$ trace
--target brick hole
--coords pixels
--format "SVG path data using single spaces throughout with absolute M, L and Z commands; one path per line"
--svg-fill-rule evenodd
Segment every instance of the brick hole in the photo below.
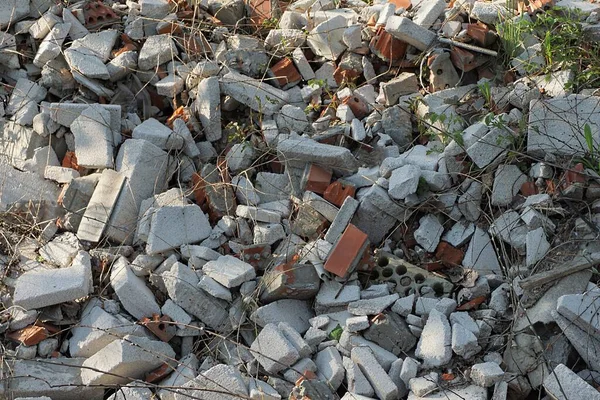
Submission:
M 378 271 L 375 270 L 371 272 L 370 279 L 375 280 L 379 278 L 379 274 Z
M 406 276 L 401 278 L 400 283 L 403 286 L 409 286 L 411 284 L 412 280 L 409 276 Z
M 444 291 L 443 286 L 441 283 L 437 282 L 432 285 L 432 289 L 433 289 L 436 296 L 436 297 L 440 297 L 443 295 Z
M 380 267 L 384 267 L 388 265 L 389 263 L 389 258 L 384 256 L 378 259 L 378 264 Z
M 166 325 L 164 323 L 160 323 L 158 326 L 158 329 L 161 330 L 161 331 L 166 329 Z
M 382 275 L 383 277 L 388 278 L 392 276 L 393 274 L 393 269 L 389 268 L 385 268 L 384 270 L 383 268 Z
M 416 274 L 414 278 L 416 283 L 419 284 L 423 283 L 425 280 L 425 279 L 424 275 L 420 274 Z
M 407 268 L 404 265 L 400 265 L 396 267 L 395 271 L 397 275 L 403 275 L 407 272 Z

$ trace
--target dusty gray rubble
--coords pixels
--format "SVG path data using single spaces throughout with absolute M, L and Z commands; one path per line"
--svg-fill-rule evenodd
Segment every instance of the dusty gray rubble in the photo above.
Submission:
M 598 284 L 600 216 L 599 93 L 600 5 L 576 0 L 526 2 L 365 0 L 300 0 L 285 2 L 254 0 L 150 0 L 104 1 L 0 0 L 0 326 L 2 357 L 0 399 L 197 399 L 340 400 L 460 399 L 479 400 L 600 398 L 600 291 Z

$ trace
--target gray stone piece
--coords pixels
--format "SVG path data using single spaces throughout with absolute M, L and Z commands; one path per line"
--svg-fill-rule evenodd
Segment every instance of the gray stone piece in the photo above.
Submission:
M 343 364 L 346 371 L 346 375 L 347 385 L 348 392 L 354 393 L 358 395 L 371 397 L 374 396 L 374 391 L 372 387 L 369 382 L 360 369 L 356 363 L 347 357 L 343 357 Z
M 555 311 L 551 311 L 552 318 L 562 330 L 566 337 L 577 352 L 590 368 L 596 371 L 600 368 L 600 340 L 597 339 L 592 332 L 580 328 L 562 315 Z
M 583 154 L 589 150 L 584 135 L 584 129 L 586 124 L 592 128 L 593 143 L 596 147 L 600 142 L 600 133 L 595 127 L 600 126 L 600 119 L 596 111 L 600 105 L 600 98 L 595 96 L 575 95 L 569 95 L 565 97 L 545 100 L 531 100 L 528 128 L 527 153 L 541 155 L 548 153 L 559 155 L 568 155 Z
M 123 387 L 118 389 L 116 393 L 110 396 L 107 400 L 144 400 L 152 397 L 153 395 L 152 391 L 148 388 L 142 387 Z
M 484 136 L 465 150 L 473 162 L 480 168 L 486 167 L 499 157 L 508 147 L 512 142 L 512 135 L 506 129 L 500 128 L 493 128 Z
M 539 261 L 543 259 L 551 246 L 547 239 L 543 228 L 541 227 L 534 230 L 527 232 L 526 239 L 526 265 L 529 267 L 535 265 Z
M 154 211 L 151 220 L 146 249 L 147 254 L 154 254 L 159 253 L 188 244 L 199 242 L 209 237 L 212 231 L 207 217 L 198 205 L 192 204 L 183 206 L 169 206 L 161 207 Z
M 76 71 L 87 78 L 105 80 L 109 79 L 110 75 L 106 66 L 98 56 L 93 51 L 86 48 L 76 48 L 70 47 L 64 51 L 65 58 L 71 69 Z
M 494 385 L 502 380 L 504 376 L 504 372 L 497 363 L 491 362 L 486 362 L 484 363 L 476 364 L 472 366 L 471 371 L 471 378 L 473 382 L 479 386 L 486 387 L 494 386 Z
M 527 180 L 527 178 L 516 165 L 503 165 L 505 164 L 499 166 L 496 172 L 492 192 L 492 205 L 499 206 L 507 206 L 512 202 L 513 198 L 519 191 L 521 187 Z
M 36 309 L 75 300 L 86 296 L 93 290 L 92 279 L 91 262 L 89 254 L 83 251 L 79 251 L 73 260 L 70 267 L 57 269 L 38 269 L 27 272 L 22 275 L 16 280 L 13 298 L 13 304 L 27 309 Z
M 351 350 L 351 358 L 359 367 L 361 371 L 366 377 L 370 383 L 379 399 L 384 400 L 392 400 L 397 398 L 398 394 L 398 389 L 393 381 L 389 377 L 386 372 L 379 363 L 375 357 L 372 350 L 367 347 L 356 347 Z
M 487 389 L 475 385 L 472 385 L 461 388 L 454 387 L 450 389 L 444 389 L 436 393 L 431 394 L 424 397 L 418 397 L 413 393 L 409 393 L 407 400 L 439 399 L 442 400 L 462 400 L 466 399 L 473 400 L 488 400 L 488 396 Z
M 432 310 L 429 315 L 427 322 L 423 330 L 415 351 L 415 355 L 423 360 L 425 367 L 439 367 L 447 364 L 452 359 L 451 339 L 452 335 L 451 328 L 445 315 L 436 310 Z
M 480 228 L 476 227 L 464 257 L 462 264 L 464 267 L 471 268 L 486 273 L 499 273 L 501 270 L 499 262 L 492 242 L 487 232 Z
M 437 247 L 444 229 L 436 216 L 432 214 L 428 214 L 420 219 L 419 223 L 419 227 L 414 233 L 415 241 L 428 252 L 433 253 Z
M 409 164 L 410 165 L 405 165 L 393 171 L 389 179 L 389 187 L 388 192 L 391 197 L 397 200 L 402 200 L 412 194 L 416 193 L 421 173 L 419 168 Z
M 250 319 L 260 326 L 264 326 L 269 323 L 287 322 L 291 326 L 300 334 L 303 334 L 310 328 L 309 319 L 314 317 L 314 312 L 308 302 L 302 300 L 282 299 L 260 307 L 250 315 Z
M 464 245 L 471 237 L 475 231 L 475 224 L 469 223 L 463 221 L 459 221 L 452 226 L 452 228 L 443 235 L 442 239 L 450 244 L 455 247 L 460 247 Z
M 375 320 L 371 325 L 364 333 L 365 339 L 369 340 L 394 354 L 398 356 L 412 350 L 417 342 L 417 338 L 411 334 L 409 329 L 404 319 L 393 313 L 384 313 L 382 318 Z
M 81 222 L 77 231 L 78 239 L 93 242 L 99 242 L 102 235 L 110 218 L 114 205 L 117 200 L 126 179 L 114 170 L 105 169 L 102 173 L 99 181 L 95 188 L 93 193 L 83 215 Z
M 155 193 L 162 193 L 167 181 L 167 163 L 168 157 L 166 153 L 148 141 L 136 139 L 128 139 L 121 146 L 116 161 L 116 170 L 127 178 L 123 189 L 120 194 L 112 214 L 106 234 L 111 239 L 117 242 L 127 244 L 133 242 L 133 234 L 137 225 L 139 214 L 139 208 L 142 201 L 150 197 Z
M 438 18 L 443 12 L 447 6 L 444 0 L 432 0 L 430 1 L 423 1 L 419 3 L 418 9 L 415 15 L 412 19 L 413 22 L 422 27 L 429 29 Z
M 505 212 L 495 219 L 489 229 L 490 234 L 494 235 L 509 244 L 519 252 L 524 253 L 526 249 L 526 244 L 527 228 L 521 220 L 519 214 L 514 211 L 510 210 Z
M 155 35 L 148 37 L 139 53 L 138 61 L 138 65 L 141 70 L 152 70 L 157 69 L 159 65 L 163 64 L 177 57 L 178 51 L 172 38 L 171 35 L 163 34 L 161 35 Z
M 255 111 L 261 112 L 268 116 L 272 115 L 278 111 L 285 104 L 289 101 L 287 93 L 264 82 L 246 76 L 234 71 L 230 71 L 220 79 L 220 88 L 222 93 L 230 96 L 239 102 L 246 105 Z
M 248 388 L 242 375 L 238 369 L 233 366 L 224 364 L 218 364 L 203 372 L 200 366 L 201 372 L 196 378 L 182 386 L 182 390 L 174 396 L 174 400 L 183 400 L 191 398 L 197 398 L 207 400 L 235 400 L 241 398 L 247 398 L 248 394 Z
M 184 140 L 183 136 L 175 134 L 171 129 L 164 125 L 154 118 L 149 118 L 135 128 L 132 133 L 132 139 L 143 139 L 148 141 L 160 148 L 164 150 L 168 150 L 181 149 L 184 144 Z
M 433 45 L 437 37 L 434 33 L 412 21 L 409 18 L 396 16 L 392 16 L 388 18 L 385 28 L 385 30 L 393 36 L 413 46 L 422 51 L 426 50 Z
M 471 358 L 482 350 L 478 343 L 477 337 L 470 331 L 465 328 L 459 324 L 454 324 L 452 327 L 452 349 L 454 353 L 466 359 Z
M 144 328 L 129 321 L 119 315 L 113 315 L 104 310 L 100 301 L 91 300 L 85 307 L 78 325 L 71 329 L 72 336 L 69 340 L 69 352 L 72 357 L 89 357 L 96 353 L 113 341 L 130 334 L 141 336 L 145 335 Z
M 281 161 L 292 166 L 300 166 L 304 169 L 304 164 L 309 163 L 314 163 L 345 172 L 355 172 L 358 168 L 358 163 L 350 151 L 343 147 L 320 143 L 308 138 L 300 137 L 302 138 L 291 138 L 279 141 L 277 147 L 278 156 Z
M 250 347 L 250 351 L 263 368 L 269 373 L 274 374 L 287 368 L 292 366 L 300 357 L 295 347 L 287 339 L 279 328 L 274 324 L 269 323 L 265 325 Z
M 333 390 L 337 390 L 342 383 L 345 373 L 341 355 L 334 347 L 327 347 L 317 353 L 314 359 L 317 367 L 317 376 L 328 384 Z
M 221 332 L 228 332 L 231 327 L 229 320 L 228 305 L 225 301 L 214 298 L 198 287 L 199 280 L 195 272 L 185 264 L 177 262 L 167 271 L 162 273 L 162 278 L 170 298 L 180 307 L 197 318 L 211 328 Z
M 83 362 L 81 372 L 81 380 L 84 385 L 99 385 L 126 384 L 135 379 L 141 379 L 147 373 L 166 363 L 173 365 L 175 360 L 175 353 L 169 344 L 163 342 L 135 336 L 128 335 L 122 339 L 114 341 Z
M 439 374 L 436 372 L 430 372 L 429 374 L 416 378 L 411 379 L 409 383 L 410 390 L 415 395 L 419 397 L 427 397 L 427 395 L 437 390 L 438 386 Z
M 213 142 L 218 140 L 222 137 L 221 120 L 221 106 L 219 81 L 217 77 L 208 77 L 201 80 L 197 87 L 196 110 L 199 119 L 204 129 L 205 136 L 207 140 Z
M 558 400 L 567 400 L 576 397 L 595 400 L 600 399 L 600 393 L 594 388 L 587 383 L 575 373 L 563 364 L 559 364 L 554 368 L 553 372 L 546 376 L 543 382 L 543 385 L 549 395 Z
M 228 288 L 236 287 L 247 281 L 254 279 L 256 275 L 254 268 L 249 264 L 235 257 L 227 255 L 228 256 L 222 256 L 218 259 L 214 261 L 210 261 L 202 267 L 202 271 L 208 276 L 214 279 L 221 284 Z
M 26 17 L 30 14 L 30 1 L 6 0 L 8 1 L 3 1 L 0 5 L 0 29 L 6 28 L 10 25 L 13 25 L 20 20 Z
M 109 60 L 112 51 L 116 43 L 116 41 L 119 36 L 119 32 L 114 29 L 109 29 L 86 35 L 85 37 L 73 41 L 70 48 L 73 49 L 85 49 L 105 63 Z
M 600 293 L 597 289 L 584 292 L 581 294 L 570 294 L 562 296 L 558 299 L 556 309 L 561 315 L 577 325 L 578 327 L 587 332 L 593 332 L 600 333 L 600 318 L 597 314 L 598 306 L 600 303 Z
M 233 300 L 232 295 L 229 289 L 219 283 L 212 278 L 208 276 L 204 275 L 199 278 L 199 282 L 198 287 L 214 297 L 220 299 L 230 302 Z
M 144 317 L 152 317 L 152 314 L 160 314 L 160 307 L 157 303 L 152 292 L 146 285 L 145 280 L 135 275 L 131 269 L 127 260 L 122 256 L 112 266 L 110 278 L 111 285 L 125 309 L 138 320 Z
M 399 299 L 399 295 L 395 292 L 394 294 L 376 298 L 371 299 L 361 300 L 355 301 L 348 304 L 348 312 L 349 312 L 355 315 L 375 315 L 380 313 L 393 304 Z
M 10 365 L 11 375 L 6 377 L 6 392 L 15 397 L 31 397 L 46 396 L 53 399 L 76 400 L 83 398 L 90 400 L 102 400 L 104 396 L 104 387 L 88 387 L 82 384 L 81 371 L 82 363 L 87 359 L 83 358 L 61 358 L 49 360 L 15 360 Z
M 109 112 L 101 106 L 92 104 L 85 110 L 71 123 L 70 127 L 75 139 L 75 153 L 77 157 L 77 163 L 81 166 L 89 168 L 112 168 L 114 165 L 113 147 L 114 149 L 113 136 L 111 129 L 111 116 Z
M 343 53 L 347 46 L 343 42 L 343 34 L 348 24 L 346 19 L 342 16 L 334 16 L 333 18 L 329 18 L 317 25 L 315 27 L 310 33 L 307 38 L 307 43 L 314 53 L 329 60 L 335 60 Z

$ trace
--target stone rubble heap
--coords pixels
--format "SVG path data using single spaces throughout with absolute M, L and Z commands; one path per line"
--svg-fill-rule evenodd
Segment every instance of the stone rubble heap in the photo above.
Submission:
M 28 399 L 319 399 L 365 400 L 573 398 L 600 399 L 599 291 L 591 268 L 600 263 L 600 247 L 595 240 L 600 224 L 600 175 L 576 160 L 600 142 L 600 98 L 593 89 L 572 92 L 573 70 L 555 68 L 549 73 L 539 37 L 529 34 L 505 69 L 500 60 L 504 48 L 496 31 L 501 24 L 531 21 L 555 5 L 549 0 L 522 3 L 428 0 L 298 0 L 291 2 L 224 0 L 145 0 L 107 1 L 1 0 L 0 5 L 0 125 L 1 296 L 0 331 L 3 337 L 0 397 Z M 582 12 L 586 27 L 596 27 L 600 5 L 576 0 L 561 0 L 557 5 Z

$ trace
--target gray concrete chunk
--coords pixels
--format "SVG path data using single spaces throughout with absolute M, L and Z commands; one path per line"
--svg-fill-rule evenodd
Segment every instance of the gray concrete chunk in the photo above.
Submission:
M 216 260 L 210 261 L 202 267 L 202 271 L 207 275 L 228 288 L 236 287 L 247 281 L 254 279 L 256 275 L 254 268 L 249 264 L 239 259 L 229 255 L 220 257 Z
M 144 317 L 152 317 L 152 314 L 160 314 L 160 308 L 155 299 L 153 294 L 143 279 L 135 275 L 131 269 L 127 260 L 123 256 L 113 264 L 110 277 L 111 285 L 126 310 L 138 320 Z
M 435 309 L 430 312 L 429 317 L 420 337 L 415 353 L 416 356 L 422 359 L 425 366 L 434 367 L 439 367 L 447 364 L 452 359 L 451 338 L 452 334 L 450 326 L 445 315 Z
M 88 253 L 80 250 L 77 254 L 70 267 L 57 269 L 38 269 L 27 272 L 22 275 L 16 280 L 15 289 L 13 300 L 14 305 L 22 307 L 26 309 L 33 309 L 40 308 L 75 300 L 86 296 L 93 290 L 92 281 L 91 262 Z
M 367 347 L 356 347 L 351 350 L 351 358 L 359 367 L 369 381 L 378 397 L 382 400 L 395 400 L 398 394 L 398 389 L 393 381 L 389 377 L 383 368 L 377 361 L 372 351 Z
M 300 357 L 296 349 L 285 337 L 275 324 L 266 324 L 250 347 L 251 353 L 267 372 L 274 374 L 287 368 L 293 365 Z
M 199 242 L 209 237 L 212 230 L 208 219 L 199 206 L 193 204 L 182 206 L 169 206 L 161 207 L 152 214 L 146 249 L 147 254 L 154 254 L 162 252 L 188 244 Z

